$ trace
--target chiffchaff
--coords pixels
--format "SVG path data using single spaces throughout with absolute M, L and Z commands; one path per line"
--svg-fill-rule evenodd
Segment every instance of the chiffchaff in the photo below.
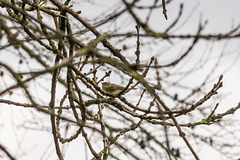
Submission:
M 121 92 L 125 87 L 112 83 L 108 82 L 103 82 L 102 85 L 102 89 L 112 94 L 117 94 Z

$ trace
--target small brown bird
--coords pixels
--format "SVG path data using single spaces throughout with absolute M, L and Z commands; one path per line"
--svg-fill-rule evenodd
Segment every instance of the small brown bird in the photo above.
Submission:
M 102 85 L 102 89 L 108 92 L 113 94 L 117 94 L 121 92 L 125 87 L 112 83 L 108 82 L 103 82 Z

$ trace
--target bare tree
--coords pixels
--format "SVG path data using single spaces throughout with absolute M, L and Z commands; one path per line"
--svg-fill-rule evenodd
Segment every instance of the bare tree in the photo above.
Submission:
M 77 148 L 82 152 L 75 158 L 82 159 L 182 159 L 200 159 L 198 153 L 202 146 L 206 145 L 220 152 L 222 156 L 231 159 L 237 159 L 238 137 L 234 131 L 240 123 L 235 122 L 230 130 L 227 126 L 234 121 L 226 118 L 227 115 L 231 115 L 240 108 L 239 104 L 223 112 L 217 112 L 219 101 L 223 100 L 219 91 L 223 84 L 223 76 L 216 71 L 226 55 L 223 51 L 212 60 L 211 49 L 207 49 L 197 54 L 195 49 L 202 41 L 209 42 L 225 41 L 226 47 L 229 41 L 240 38 L 239 24 L 225 33 L 213 34 L 205 34 L 204 30 L 207 25 L 207 21 L 200 20 L 195 33 L 181 34 L 177 26 L 181 18 L 184 9 L 183 4 L 180 5 L 177 17 L 168 26 L 157 30 L 152 25 L 153 14 L 157 12 L 168 21 L 169 17 L 167 11 L 168 5 L 176 2 L 171 0 L 156 0 L 145 2 L 137 0 L 129 1 L 122 0 L 115 3 L 107 10 L 98 15 L 93 15 L 91 10 L 84 12 L 77 8 L 79 3 L 100 6 L 100 1 L 87 1 L 83 2 L 67 0 L 63 2 L 56 0 L 45 1 L 15 0 L 8 1 L 0 0 L 0 18 L 1 22 L 0 27 L 1 40 L 0 49 L 0 104 L 8 104 L 15 107 L 13 111 L 20 109 L 26 117 L 31 117 L 17 125 L 26 131 L 40 129 L 52 134 L 54 142 L 54 154 L 49 153 L 51 158 L 65 159 L 65 154 L 72 152 L 63 148 L 80 142 L 84 147 Z M 13 159 L 21 159 L 21 153 L 16 154 L 8 148 L 8 144 L 0 144 L 4 156 Z M 42 148 L 42 159 L 47 159 L 44 154 L 48 149 Z M 176 50 L 178 43 L 184 43 L 184 47 Z M 51 120 L 48 125 L 45 120 L 46 116 Z M 229 69 L 225 68 L 224 73 Z

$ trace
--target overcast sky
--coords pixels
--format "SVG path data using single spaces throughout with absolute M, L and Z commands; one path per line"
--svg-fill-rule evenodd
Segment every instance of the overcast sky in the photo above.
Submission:
M 231 28 L 240 24 L 240 0 L 175 0 L 167 6 L 168 21 L 167 22 L 160 11 L 153 14 L 153 18 L 151 19 L 150 23 L 154 30 L 158 31 L 162 31 L 174 21 L 178 14 L 180 3 L 184 3 L 183 15 L 176 27 L 181 29 L 174 31 L 174 34 L 196 33 L 200 18 L 203 21 L 208 20 L 208 23 L 203 33 L 217 33 L 229 31 Z M 230 70 L 224 74 L 224 87 L 219 90 L 225 93 L 231 93 L 230 95 L 226 96 L 220 104 L 219 111 L 224 111 L 228 108 L 236 106 L 240 100 L 240 59 L 236 59 L 240 52 L 240 43 L 239 38 L 228 43 L 228 47 L 223 51 L 230 54 L 233 50 L 235 53 L 228 57 L 225 57 L 223 65 L 222 70 L 218 70 L 216 76 L 221 74 L 224 69 L 231 66 Z M 28 148 L 32 154 L 27 156 L 22 155 L 25 160 L 30 160 L 37 154 L 45 154 L 38 151 L 42 148 L 47 148 L 42 144 L 37 141 L 40 139 L 50 142 L 48 144 L 44 143 L 44 145 L 50 145 L 52 135 L 46 135 L 46 133 L 40 132 L 38 136 L 34 133 L 28 133 L 28 135 L 23 135 L 17 140 L 17 144 L 15 139 L 5 139 L 6 136 L 15 136 L 14 130 L 10 127 L 12 122 L 12 117 L 6 116 L 7 115 L 13 116 L 12 109 L 3 108 L 0 110 L 8 114 L 0 114 L 2 120 L 10 120 L 4 124 L 4 130 L 0 131 L 0 139 L 1 143 L 9 144 L 9 143 L 19 145 L 25 140 L 25 145 L 30 144 Z M 91 6 L 90 4 L 80 5 L 75 4 L 74 8 L 78 8 L 82 11 L 81 15 L 84 17 L 92 16 L 93 17 L 110 7 L 112 3 L 117 2 L 115 1 L 104 0 L 99 8 Z M 218 159 L 218 154 L 211 150 L 213 154 L 205 154 L 210 150 L 206 149 L 203 149 L 199 158 L 204 160 L 213 159 Z M 13 58 L 6 53 L 0 52 L 0 60 L 5 62 L 12 63 Z M 216 55 L 221 53 L 224 43 L 226 42 L 220 43 L 214 45 L 214 49 L 213 51 Z M 72 160 L 76 159 L 75 154 L 68 154 L 66 159 Z M 130 30 L 134 30 L 135 23 L 130 23 L 129 28 Z M 203 51 L 199 48 L 199 54 Z M 233 66 L 232 65 L 235 60 L 237 61 Z M 76 148 L 72 148 L 72 150 L 77 150 Z M 33 138 L 34 140 L 29 139 L 29 137 Z M 100 4 L 100 0 L 96 1 Z M 238 110 L 237 115 L 240 114 Z M 148 1 L 144 1 L 145 4 Z M 20 114 L 24 116 L 24 113 Z M 197 53 L 198 49 L 195 50 Z M 158 50 L 155 51 L 157 54 Z

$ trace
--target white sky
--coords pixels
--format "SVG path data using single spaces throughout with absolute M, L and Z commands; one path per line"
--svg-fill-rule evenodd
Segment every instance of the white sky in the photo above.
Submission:
M 175 33 L 195 33 L 199 23 L 199 19 L 208 20 L 208 24 L 203 33 L 212 33 L 227 32 L 234 26 L 240 24 L 240 1 L 238 0 L 194 0 L 176 0 L 166 7 L 169 20 L 167 22 L 161 12 L 153 14 L 153 18 L 151 24 L 155 30 L 161 31 L 174 21 L 178 13 L 179 9 L 180 3 L 184 3 L 183 15 L 176 28 L 181 27 L 180 30 L 176 30 Z M 25 150 L 26 147 L 31 154 L 22 155 L 19 157 L 25 157 L 22 159 L 27 160 L 34 159 L 35 155 L 37 157 L 43 154 L 40 150 L 51 144 L 52 135 L 45 132 L 39 132 L 39 131 L 27 133 L 23 130 L 21 130 L 22 133 L 19 138 L 15 140 L 17 132 L 14 127 L 11 126 L 16 116 L 22 115 L 24 118 L 24 109 L 20 109 L 10 108 L 9 106 L 0 104 L 0 143 L 7 145 L 11 144 L 8 149 L 14 150 L 13 154 L 18 154 L 17 148 L 14 147 L 21 145 Z M 237 62 L 224 76 L 224 87 L 219 91 L 225 93 L 232 93 L 225 97 L 221 103 L 218 111 L 223 113 L 227 109 L 236 106 L 240 99 L 240 58 Z M 236 40 L 229 42 L 226 52 L 236 49 L 236 53 L 224 59 L 224 64 L 222 65 L 230 66 L 236 58 L 236 54 L 240 54 L 240 42 L 238 38 Z M 89 5 L 76 5 L 73 7 L 79 8 L 82 10 L 81 14 L 87 18 L 88 15 L 94 15 L 99 13 L 100 9 L 98 10 Z M 200 159 L 206 160 L 215 159 L 220 159 L 219 155 L 212 150 L 210 154 L 208 149 L 204 148 L 200 154 Z M 7 61 L 10 65 L 12 61 L 7 54 L 0 51 L 0 61 Z M 224 43 L 215 44 L 213 52 L 217 54 L 221 52 Z M 101 2 L 107 2 L 100 8 L 104 10 L 114 1 L 106 0 Z M 66 160 L 72 160 L 76 159 L 76 154 L 66 154 Z M 48 159 L 47 155 L 54 151 L 51 147 L 50 151 L 44 150 L 47 154 L 44 155 L 42 159 Z M 71 146 L 71 150 L 75 149 L 77 154 L 78 149 Z M 136 25 L 133 23 L 128 27 L 132 28 Z M 222 71 L 220 70 L 216 74 L 220 75 Z M 37 124 L 38 117 L 32 117 L 35 118 Z M 48 119 L 44 122 L 48 124 Z M 223 68 L 227 68 L 224 66 L 219 66 Z M 203 50 L 199 50 L 200 54 Z M 236 114 L 239 115 L 239 110 Z M 183 23 L 188 20 L 186 24 Z M 228 160 L 223 158 L 222 158 L 222 160 Z M 198 49 L 195 50 L 197 53 Z M 42 143 L 38 141 L 42 141 Z

